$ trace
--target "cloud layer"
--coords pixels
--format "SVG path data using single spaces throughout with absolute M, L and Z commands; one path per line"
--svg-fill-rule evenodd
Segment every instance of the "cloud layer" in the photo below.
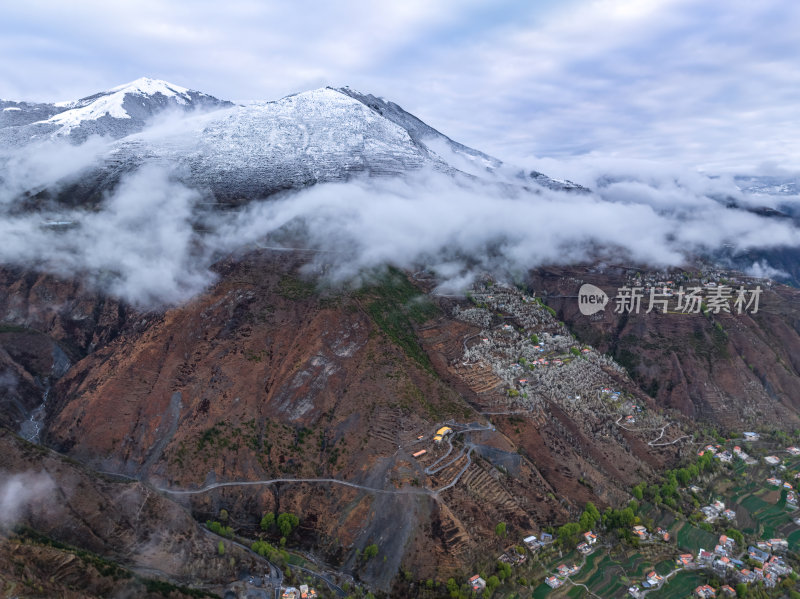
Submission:
M 247 204 L 238 212 L 209 211 L 198 204 L 208 195 L 191 187 L 163 165 L 146 165 L 125 177 L 97 208 L 30 213 L 11 210 L 0 221 L 0 261 L 72 277 L 84 277 L 103 290 L 144 309 L 177 304 L 191 299 L 215 281 L 211 265 L 222 256 L 283 243 L 317 250 L 309 268 L 337 283 L 357 282 L 362 273 L 389 264 L 404 268 L 428 267 L 437 273 L 447 289 L 460 289 L 481 269 L 512 276 L 541 265 L 579 263 L 601 260 L 660 266 L 680 265 L 693 256 L 708 254 L 725 246 L 734 253 L 781 246 L 800 247 L 800 231 L 790 220 L 765 218 L 746 211 L 726 208 L 731 201 L 745 206 L 755 200 L 740 191 L 730 178 L 712 178 L 688 170 L 640 161 L 584 160 L 561 164 L 549 160 L 547 166 L 574 172 L 594 193 L 556 192 L 545 188 L 528 190 L 509 183 L 515 179 L 481 182 L 427 171 L 400 178 L 366 178 L 344 183 L 322 184 Z M 8 173 L 7 189 L 0 185 L 0 198 L 8 198 L 27 181 L 43 182 L 42 173 L 20 161 Z M 51 158 L 74 149 L 53 145 Z M 769 264 L 758 263 L 754 272 L 769 273 Z

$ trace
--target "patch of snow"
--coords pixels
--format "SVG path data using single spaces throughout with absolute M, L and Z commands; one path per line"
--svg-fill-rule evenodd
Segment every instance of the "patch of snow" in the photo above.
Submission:
M 55 106 L 69 109 L 42 122 L 60 126 L 59 134 L 68 134 L 73 128 L 78 127 L 84 122 L 99 119 L 105 116 L 121 119 L 130 119 L 131 117 L 123 106 L 127 96 L 132 95 L 148 97 L 159 94 L 172 99 L 177 103 L 183 105 L 189 104 L 191 100 L 189 89 L 160 80 L 143 77 L 122 85 L 112 88 L 105 92 L 76 101 L 56 103 Z
M 2 110 L 5 112 L 16 111 L 20 111 L 22 110 L 18 107 L 13 107 L 13 106 L 11 107 L 7 107 Z
M 112 93 L 123 91 L 127 93 L 138 93 L 148 95 L 152 95 L 160 93 L 166 96 L 177 96 L 175 95 L 185 96 L 190 90 L 186 88 L 172 84 L 163 80 L 151 79 L 146 77 L 142 77 L 131 82 L 107 90 Z

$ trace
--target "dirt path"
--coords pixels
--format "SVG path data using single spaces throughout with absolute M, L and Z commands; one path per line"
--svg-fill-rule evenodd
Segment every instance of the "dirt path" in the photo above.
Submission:
M 265 486 L 282 483 L 336 484 L 378 494 L 390 494 L 425 495 L 432 496 L 436 493 L 429 489 L 398 489 L 390 490 L 372 487 L 332 478 L 277 478 L 264 480 L 248 481 L 234 481 L 214 483 L 195 489 L 173 489 L 161 487 L 154 487 L 161 492 L 173 495 L 186 495 L 201 494 L 218 488 L 242 486 Z

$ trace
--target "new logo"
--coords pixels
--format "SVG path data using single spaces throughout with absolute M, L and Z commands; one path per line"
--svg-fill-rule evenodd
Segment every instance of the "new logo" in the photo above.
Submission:
M 609 300 L 607 294 L 601 289 L 591 284 L 583 284 L 579 291 L 579 309 L 582 314 L 586 316 L 591 316 L 604 309 Z

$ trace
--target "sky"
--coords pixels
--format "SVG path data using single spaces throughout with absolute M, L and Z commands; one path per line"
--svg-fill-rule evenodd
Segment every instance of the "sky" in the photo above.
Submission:
M 0 98 L 45 101 L 71 100 L 148 75 L 235 101 L 266 100 L 326 85 L 351 87 L 393 100 L 452 138 L 505 159 L 547 164 L 557 170 L 577 157 L 668 161 L 708 172 L 793 173 L 800 170 L 800 123 L 795 114 L 800 100 L 800 4 L 794 0 L 436 0 L 311 2 L 227 1 L 86 0 L 67 3 L 48 0 L 4 3 L 0 31 Z

